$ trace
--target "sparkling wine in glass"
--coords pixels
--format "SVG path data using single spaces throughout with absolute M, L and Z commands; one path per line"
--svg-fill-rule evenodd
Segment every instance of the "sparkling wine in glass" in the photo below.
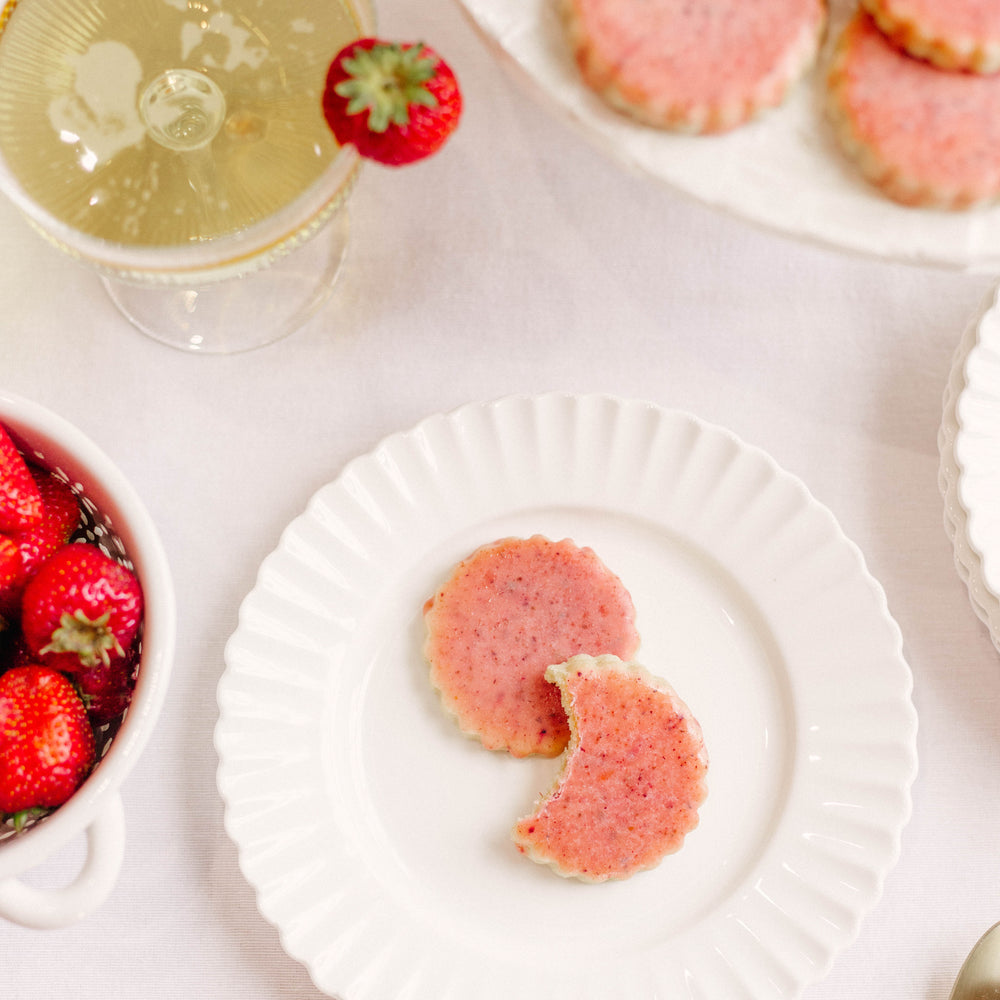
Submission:
M 347 245 L 346 201 L 361 164 L 353 147 L 339 148 L 322 115 L 322 93 L 329 61 L 348 41 L 374 31 L 372 10 L 361 0 L 9 0 L 0 12 L 0 185 L 39 230 L 56 245 L 99 270 L 114 301 L 140 329 L 170 344 L 204 352 L 230 352 L 267 344 L 300 325 L 327 298 Z

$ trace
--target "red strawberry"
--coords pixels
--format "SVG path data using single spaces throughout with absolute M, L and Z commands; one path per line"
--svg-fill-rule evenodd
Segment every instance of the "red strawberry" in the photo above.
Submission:
M 54 475 L 33 465 L 28 465 L 29 470 L 38 488 L 43 506 L 40 520 L 25 530 L 0 538 L 0 615 L 8 619 L 18 614 L 23 587 L 46 558 L 70 540 L 80 521 L 80 509 L 76 496 L 68 484 Z M 14 545 L 18 552 L 18 560 L 8 565 L 9 545 Z
M 324 116 L 340 145 L 353 144 L 362 156 L 393 166 L 408 164 L 436 152 L 457 127 L 462 107 L 462 98 L 455 75 L 436 52 L 422 43 L 392 43 L 366 37 L 349 44 L 335 57 L 329 69 L 323 99 Z
M 35 808 L 51 808 L 63 804 L 80 785 L 95 761 L 95 739 L 83 703 L 70 682 L 59 672 L 37 663 L 9 670 L 0 676 L 0 813 L 12 814 Z
M 29 470 L 38 488 L 42 503 L 42 516 L 39 522 L 23 532 L 17 533 L 13 536 L 18 543 L 24 567 L 24 578 L 25 582 L 51 554 L 68 542 L 79 525 L 81 514 L 77 498 L 69 484 L 46 470 L 29 464 Z
M 26 462 L 4 427 L 0 424 L 0 531 L 6 532 L 24 530 L 41 518 L 42 502 L 36 485 L 30 474 Z
M 74 677 L 90 718 L 95 725 L 103 725 L 112 722 L 121 717 L 130 704 L 135 680 L 136 657 L 131 656 L 126 658 L 116 658 L 108 664 L 100 662 L 77 673 Z
M 22 559 L 18 545 L 12 538 L 0 534 L 0 621 L 5 621 L 8 626 L 12 625 L 17 614 L 23 569 Z
M 39 661 L 72 674 L 100 662 L 107 663 L 126 657 L 141 624 L 143 605 L 141 587 L 135 575 L 103 553 L 98 547 L 87 543 L 71 543 L 56 551 L 37 571 L 26 585 L 22 599 L 22 628 L 27 644 Z

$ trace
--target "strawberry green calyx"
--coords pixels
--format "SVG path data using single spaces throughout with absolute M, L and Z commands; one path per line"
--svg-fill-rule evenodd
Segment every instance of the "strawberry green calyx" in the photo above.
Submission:
M 29 807 L 10 814 L 9 819 L 10 824 L 16 833 L 22 833 L 30 824 L 48 814 L 52 810 L 39 807 Z
M 387 166 L 403 166 L 425 158 L 438 151 L 457 127 L 462 110 L 462 95 L 455 74 L 438 53 L 423 43 L 401 42 L 365 37 L 347 44 L 330 63 L 322 96 L 322 106 L 324 117 L 338 144 L 353 147 L 362 158 Z
M 84 667 L 91 667 L 100 662 L 109 665 L 112 653 L 119 657 L 125 656 L 119 641 L 109 626 L 110 611 L 92 620 L 79 610 L 72 614 L 63 614 L 60 619 L 60 625 L 52 634 L 51 642 L 41 650 L 41 654 L 52 653 L 75 653 Z
M 368 113 L 368 128 L 374 133 L 384 133 L 391 125 L 404 126 L 410 122 L 410 107 L 414 105 L 434 108 L 439 102 L 426 85 L 436 74 L 438 59 L 422 45 L 404 46 L 393 43 L 380 43 L 368 49 L 358 47 L 342 64 L 349 77 L 336 85 L 335 92 L 347 101 L 347 114 Z

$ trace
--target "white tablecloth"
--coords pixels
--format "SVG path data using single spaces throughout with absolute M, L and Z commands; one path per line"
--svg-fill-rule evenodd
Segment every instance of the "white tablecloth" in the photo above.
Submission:
M 168 702 L 146 754 L 122 788 L 128 827 L 127 854 L 118 884 L 106 904 L 78 926 L 43 933 L 0 923 L 2 993 L 15 998 L 316 998 L 321 996 L 260 915 L 223 828 L 212 738 L 225 642 L 262 559 L 313 492 L 385 435 L 466 402 L 548 390 L 603 391 L 693 412 L 764 449 L 830 507 L 884 587 L 914 674 L 921 763 L 900 862 L 886 881 L 884 896 L 827 978 L 805 991 L 808 1000 L 944 998 L 969 945 L 1000 916 L 1000 764 L 1000 662 L 957 574 L 942 519 L 936 438 L 953 350 L 994 280 L 855 257 L 799 243 L 717 214 L 645 178 L 627 174 L 527 96 L 494 59 L 451 0 L 383 0 L 382 33 L 430 40 L 457 69 L 468 103 L 460 131 L 441 155 L 405 171 L 366 168 L 351 204 L 352 242 L 347 266 L 328 306 L 300 332 L 276 346 L 232 357 L 191 356 L 163 347 L 131 329 L 109 302 L 94 275 L 42 242 L 7 202 L 0 203 L 0 385 L 60 411 L 94 439 L 134 482 L 158 523 L 172 563 L 179 604 L 178 650 Z M 65 881 L 80 862 L 82 840 L 31 876 L 41 885 Z

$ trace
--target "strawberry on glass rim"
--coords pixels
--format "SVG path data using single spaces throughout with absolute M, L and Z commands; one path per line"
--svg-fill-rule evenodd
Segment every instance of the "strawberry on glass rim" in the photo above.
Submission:
M 354 144 L 361 156 L 389 166 L 402 166 L 422 159 L 438 151 L 458 125 L 462 107 L 462 97 L 455 74 L 433 49 L 422 43 L 395 43 L 368 37 L 352 42 L 337 54 L 328 71 L 323 100 L 324 116 L 340 145 Z

